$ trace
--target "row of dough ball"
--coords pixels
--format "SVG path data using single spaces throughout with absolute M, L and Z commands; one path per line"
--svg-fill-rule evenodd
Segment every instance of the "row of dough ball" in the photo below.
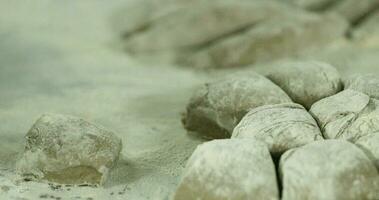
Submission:
M 377 103 L 379 79 L 373 75 L 362 75 L 349 77 L 345 80 L 341 79 L 336 70 L 328 64 L 316 62 L 285 62 L 271 71 L 265 73 L 266 77 L 253 73 L 238 74 L 207 84 L 196 92 L 188 105 L 183 121 L 186 128 L 208 138 L 233 138 L 229 140 L 217 140 L 203 144 L 194 153 L 188 163 L 181 182 L 173 199 L 279 199 L 277 184 L 282 186 L 282 199 L 379 199 L 379 111 Z M 269 153 L 275 158 L 281 156 L 278 172 L 281 180 L 278 184 L 275 178 L 275 168 Z M 267 182 L 260 182 L 262 175 Z
M 225 138 L 230 137 L 234 128 L 249 111 L 260 106 L 293 102 L 301 104 L 309 109 L 312 104 L 319 100 L 337 93 L 342 90 L 342 83 L 339 75 L 336 69 L 329 64 L 318 62 L 288 62 L 275 67 L 270 71 L 265 73 L 266 77 L 253 72 L 233 74 L 222 79 L 211 83 L 206 84 L 196 91 L 187 106 L 186 113 L 183 118 L 183 124 L 187 130 L 201 133 L 204 137 L 217 138 Z
M 353 144 L 343 140 L 321 140 L 298 148 L 292 149 L 283 154 L 279 163 L 279 178 L 275 171 L 275 166 L 265 143 L 254 139 L 220 139 L 202 144 L 195 150 L 188 162 L 180 183 L 172 199 L 177 200 L 191 200 L 195 199 L 202 200 L 279 200 L 279 184 L 282 188 L 282 200 L 336 200 L 379 199 L 379 175 L 377 170 L 365 153 Z
M 379 167 L 379 150 L 378 145 L 379 139 L 378 120 L 377 101 L 379 80 L 371 75 L 349 77 L 345 82 L 345 87 L 351 89 L 338 93 L 342 88 L 342 83 L 336 70 L 328 64 L 316 62 L 301 62 L 299 63 L 287 63 L 266 74 L 269 79 L 254 73 L 234 76 L 205 85 L 192 99 L 187 109 L 187 113 L 183 121 L 187 129 L 198 132 L 212 138 L 225 138 L 229 137 L 246 139 L 253 138 L 264 142 L 267 146 L 270 153 L 274 155 L 280 155 L 290 149 L 302 146 L 317 140 L 340 138 L 353 142 L 363 149 Z M 17 170 L 24 178 L 70 184 L 103 184 L 110 170 L 118 160 L 122 146 L 121 140 L 112 132 L 77 117 L 53 114 L 45 114 L 35 123 L 26 136 L 26 145 L 24 153 L 17 165 Z M 302 105 L 310 109 L 311 116 Z M 322 132 L 318 127 L 317 122 L 321 127 Z

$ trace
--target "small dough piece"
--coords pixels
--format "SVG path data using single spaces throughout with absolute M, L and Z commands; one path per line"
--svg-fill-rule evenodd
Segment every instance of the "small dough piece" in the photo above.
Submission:
M 362 137 L 357 140 L 355 144 L 368 154 L 369 158 L 371 158 L 379 171 L 379 132 L 376 132 Z
M 291 62 L 279 63 L 265 75 L 268 78 L 280 87 L 291 97 L 294 102 L 301 104 L 308 109 L 312 106 L 312 104 L 321 99 L 335 94 L 342 90 L 342 82 L 338 71 L 332 66 L 326 63 L 313 61 L 299 61 L 295 62 Z
M 301 105 L 293 103 L 288 103 L 286 104 L 268 105 L 259 107 L 252 110 L 244 117 L 234 130 L 232 137 L 235 138 L 252 138 L 263 141 L 267 144 L 271 153 L 275 155 L 280 155 L 289 149 L 301 146 L 323 138 L 316 121 L 312 117 Z
M 367 74 L 363 75 L 356 75 L 349 77 L 344 81 L 345 89 L 349 89 L 361 92 L 365 94 L 366 94 L 372 98 L 379 99 L 379 77 L 378 75 L 370 74 Z
M 322 140 L 303 146 L 299 148 L 290 150 L 283 155 L 280 161 L 280 171 L 283 189 L 282 192 L 282 200 L 339 200 L 378 199 L 379 175 L 374 165 L 364 152 L 354 145 L 344 140 Z
M 379 131 L 379 100 L 374 99 L 370 99 L 370 97 L 362 93 L 351 90 L 345 90 L 335 95 L 324 99 L 323 99 L 315 103 L 310 110 L 310 112 L 318 122 L 318 123 L 323 133 L 325 139 L 345 139 L 354 142 L 361 137 Z
M 258 200 L 262 199 L 269 200 L 279 200 L 279 195 L 275 170 L 275 167 L 265 143 L 259 141 L 248 139 L 243 140 L 237 139 L 226 139 L 224 140 L 215 140 L 200 145 L 194 152 L 188 162 L 183 176 L 174 196 L 174 200 L 232 200 Z
M 250 72 L 251 73 L 241 74 L 238 73 L 220 80 L 206 84 L 196 92 L 190 100 L 183 118 L 183 124 L 187 130 L 196 132 L 205 137 L 212 138 L 225 138 L 230 137 L 234 128 L 249 110 L 256 107 L 269 104 L 275 104 L 292 102 L 288 95 L 276 85 L 266 78 L 256 73 Z
M 119 157 L 122 146 L 121 140 L 113 133 L 103 128 L 76 117 L 56 114 L 45 114 L 39 118 L 26 135 L 26 145 L 23 157 L 17 164 L 17 169 L 20 175 L 29 178 L 39 180 L 45 180 L 65 184 L 102 184 L 105 180 L 109 171 L 115 164 Z

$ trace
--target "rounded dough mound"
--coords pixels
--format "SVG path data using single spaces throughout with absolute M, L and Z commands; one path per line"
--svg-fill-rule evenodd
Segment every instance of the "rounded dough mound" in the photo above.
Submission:
M 311 61 L 296 61 L 290 62 L 279 63 L 271 70 L 265 76 L 275 83 L 280 87 L 291 97 L 294 102 L 301 104 L 308 109 L 312 106 L 312 104 L 321 99 L 338 93 L 342 88 L 342 83 L 338 71 L 332 66 L 326 63 Z
M 379 77 L 378 75 L 370 74 L 367 74 L 363 75 L 356 75 L 348 77 L 344 82 L 345 89 L 349 89 L 361 92 L 365 94 L 366 94 L 372 98 L 379 99 Z
M 109 171 L 118 159 L 122 146 L 121 140 L 111 132 L 103 128 L 76 117 L 64 115 L 52 114 L 46 114 L 39 118 L 26 135 L 26 146 L 23 156 L 17 165 L 18 172 L 23 176 L 34 179 L 40 180 L 44 179 L 49 181 L 66 184 L 100 184 L 104 182 Z
M 334 200 L 341 199 L 346 200 L 369 199 L 378 199 L 379 191 L 379 175 L 374 165 L 364 152 L 354 145 L 344 140 L 325 140 L 312 143 L 299 148 L 290 150 L 283 155 L 280 161 L 280 171 L 283 189 L 282 192 L 282 200 L 323 200 L 327 199 Z
M 298 147 L 317 140 L 323 139 L 317 123 L 307 111 L 301 105 L 293 103 L 285 103 L 287 104 L 268 105 L 259 107 L 252 110 L 246 115 L 236 127 L 233 132 L 232 138 L 252 138 L 263 141 L 267 144 L 271 153 L 275 155 L 279 155 L 292 148 Z
M 265 144 L 259 141 L 252 140 L 248 139 L 244 140 L 234 139 L 227 139 L 223 140 L 215 140 L 200 145 L 194 152 L 188 162 L 181 181 L 174 195 L 174 200 L 192 200 L 196 199 L 203 200 L 250 200 L 252 199 L 279 200 L 279 195 L 274 164 L 271 158 L 268 150 Z
M 196 132 L 205 137 L 214 138 L 225 138 L 230 137 L 234 128 L 248 111 L 259 106 L 270 104 L 275 104 L 291 102 L 291 100 L 287 94 L 269 80 L 262 76 L 255 73 L 248 73 L 246 74 L 236 74 L 214 82 L 206 84 L 196 92 L 190 100 L 183 118 L 183 124 L 187 130 Z
M 371 158 L 372 159 L 378 170 L 379 170 L 379 132 L 375 132 L 377 133 L 372 133 L 362 137 L 358 139 L 355 143 L 358 147 L 359 147 L 365 152 L 366 152 L 370 159 Z
M 361 137 L 379 131 L 379 100 L 369 98 L 369 96 L 359 92 L 351 90 L 345 90 L 333 96 L 321 100 L 315 103 L 310 110 L 310 112 L 318 122 L 318 123 L 323 133 L 325 139 L 345 139 L 354 142 Z

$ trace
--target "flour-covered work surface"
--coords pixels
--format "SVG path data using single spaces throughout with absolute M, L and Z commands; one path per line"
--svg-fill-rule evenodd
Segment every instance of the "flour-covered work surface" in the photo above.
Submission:
M 127 0 L 105 1 L 100 0 L 64 1 L 37 0 L 32 2 L 0 0 L 0 199 L 21 200 L 53 199 L 58 200 L 101 200 L 105 199 L 160 200 L 262 200 L 303 200 L 372 200 L 379 199 L 379 10 L 378 1 L 324 0 L 213 0 Z

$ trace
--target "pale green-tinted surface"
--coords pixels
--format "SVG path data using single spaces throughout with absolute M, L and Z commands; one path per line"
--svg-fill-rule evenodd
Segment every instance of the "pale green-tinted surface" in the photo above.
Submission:
M 108 21 L 115 8 L 125 5 L 127 1 L 84 0 L 80 1 L 16 0 L 0 0 L 0 169 L 0 199 L 36 199 L 46 194 L 65 199 L 75 199 L 78 195 L 83 199 L 90 197 L 96 199 L 166 199 L 174 190 L 183 166 L 193 150 L 201 141 L 188 137 L 180 122 L 180 116 L 195 86 L 207 79 L 208 75 L 179 67 L 154 64 L 140 64 L 115 48 L 114 39 L 118 37 L 112 31 Z M 57 190 L 53 190 L 46 184 L 29 182 L 25 183 L 17 183 L 13 171 L 14 163 L 22 151 L 24 144 L 24 136 L 33 123 L 41 114 L 48 112 L 76 115 L 102 125 L 112 130 L 122 139 L 124 146 L 121 159 L 106 188 L 97 189 L 85 187 Z M 378 71 L 378 50 L 373 50 L 375 45 L 370 44 L 370 48 L 347 45 L 342 48 L 325 51 L 314 57 L 331 62 L 344 74 L 361 71 L 372 72 Z

